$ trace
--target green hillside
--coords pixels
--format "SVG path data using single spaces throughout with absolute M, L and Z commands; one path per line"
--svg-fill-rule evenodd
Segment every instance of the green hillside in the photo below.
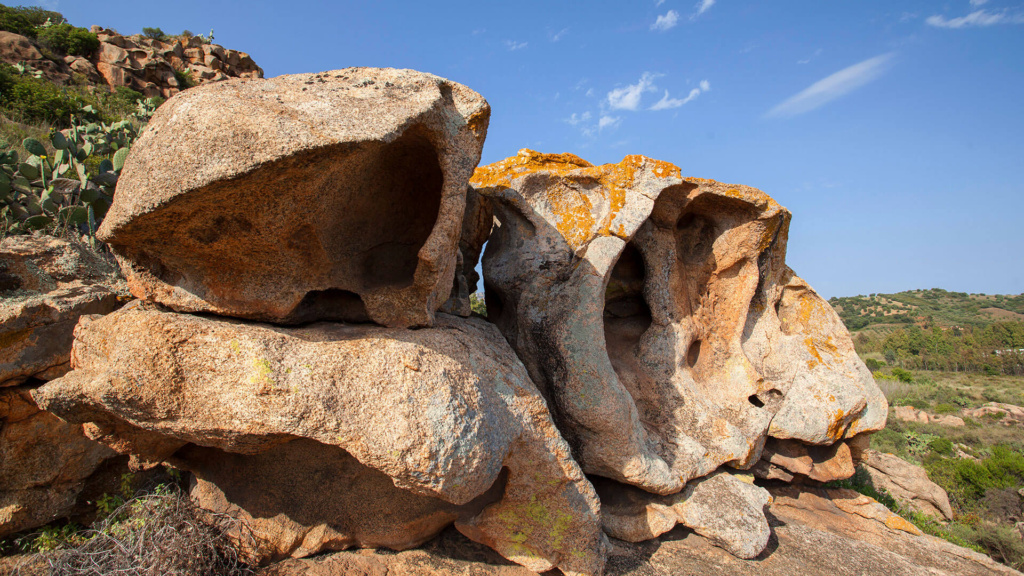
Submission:
M 1024 375 L 1024 295 L 991 295 L 954 292 L 934 288 L 889 294 L 833 298 L 829 301 L 852 334 L 858 351 L 873 366 L 883 363 L 904 368 L 975 372 L 993 374 Z
M 937 288 L 909 291 L 893 294 L 872 294 L 868 296 L 834 297 L 829 300 L 848 328 L 852 331 L 875 325 L 903 326 L 912 324 L 925 325 L 937 325 L 947 327 L 968 326 L 983 327 L 998 321 L 1015 320 L 1024 320 L 1024 294 L 1012 295 L 992 295 L 951 292 Z

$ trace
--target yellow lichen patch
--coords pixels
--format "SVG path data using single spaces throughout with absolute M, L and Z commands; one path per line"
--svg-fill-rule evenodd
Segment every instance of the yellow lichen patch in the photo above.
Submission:
M 535 173 L 543 173 L 555 183 L 544 190 L 543 197 L 550 211 L 557 229 L 573 249 L 577 250 L 596 237 L 613 235 L 626 239 L 627 231 L 623 222 L 616 223 L 616 219 L 626 203 L 628 190 L 635 185 L 639 170 L 650 172 L 661 178 L 680 178 L 680 169 L 673 164 L 636 155 L 626 156 L 620 163 L 595 166 L 572 154 L 544 154 L 524 149 L 515 156 L 477 169 L 470 183 L 478 189 L 497 189 L 513 187 L 513 181 Z
M 22 330 L 0 335 L 0 348 L 11 348 L 16 344 L 28 338 L 32 334 L 33 330 L 32 328 L 28 328 Z
M 893 530 L 900 530 L 915 535 L 921 535 L 922 533 L 917 527 L 905 519 L 892 513 L 884 522 L 885 526 Z
M 265 358 L 256 358 L 254 361 L 254 371 L 250 379 L 253 384 L 262 384 L 267 387 L 273 387 L 275 383 L 272 377 L 273 371 L 269 360 Z
M 845 420 L 847 415 L 842 409 L 837 409 L 830 419 L 827 433 L 830 438 L 837 440 L 842 436 L 846 428 L 846 424 Z

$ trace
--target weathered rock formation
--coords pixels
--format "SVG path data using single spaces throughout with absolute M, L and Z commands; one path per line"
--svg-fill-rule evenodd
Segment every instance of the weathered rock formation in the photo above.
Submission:
M 597 574 L 604 560 L 597 496 L 570 455 L 524 368 L 494 327 L 481 320 L 438 316 L 436 328 L 416 330 L 322 323 L 292 329 L 164 312 L 133 305 L 109 316 L 84 318 L 76 330 L 72 372 L 33 393 L 42 407 L 73 423 L 90 423 L 93 437 L 154 463 L 173 457 L 197 474 L 199 501 L 222 509 L 231 504 L 260 519 L 255 529 L 270 542 L 260 560 L 355 545 L 385 545 L 403 548 L 423 542 L 453 520 L 466 535 L 539 572 L 557 566 L 567 573 Z M 339 500 L 325 507 L 305 495 L 326 488 L 346 488 L 354 500 L 381 496 L 401 513 L 392 525 L 377 530 Z M 494 502 L 474 500 L 495 489 Z M 220 451 L 244 456 L 217 456 Z
M 81 425 L 72 425 L 47 412 L 40 410 L 32 399 L 28 389 L 21 387 L 0 388 L 0 537 L 24 530 L 38 527 L 71 514 L 89 479 L 106 460 L 117 455 L 107 447 L 83 436 Z
M 138 301 L 106 315 L 82 315 L 74 331 L 70 372 L 31 392 L 38 405 L 143 467 L 167 461 L 192 473 L 191 497 L 202 507 L 243 519 L 235 538 L 249 561 L 263 563 L 353 547 L 411 548 L 451 527 L 529 570 L 596 576 L 603 571 L 609 539 L 646 541 L 684 525 L 739 559 L 761 558 L 771 542 L 770 493 L 753 478 L 821 482 L 852 475 L 869 433 L 883 427 L 888 408 L 836 315 L 784 262 L 790 213 L 757 189 L 683 177 L 677 166 L 636 155 L 614 165 L 594 166 L 576 156 L 530 152 L 476 170 L 490 114 L 486 101 L 468 88 L 428 74 L 405 70 L 356 68 L 316 74 L 226 81 L 180 93 L 159 109 L 128 159 L 98 237 L 109 243 Z M 872 501 L 860 500 L 842 508 L 895 530 L 915 530 Z M 469 297 L 478 284 L 475 267 L 486 242 L 483 273 L 490 322 L 470 315 Z M 389 571 L 389 566 L 344 562 L 338 570 Z
M 470 89 L 432 75 L 406 70 L 355 68 L 317 74 L 292 75 L 265 80 L 234 80 L 193 89 L 169 101 L 157 111 L 130 155 L 118 182 L 117 197 L 98 233 L 119 258 L 134 295 L 186 312 L 206 312 L 251 319 L 292 323 L 323 319 L 371 321 L 388 326 L 427 326 L 448 297 L 455 278 L 458 245 L 466 199 L 466 183 L 479 159 L 489 116 L 488 103 Z M 165 160 L 169 154 L 179 159 L 173 166 Z
M 0 387 L 20 384 L 30 377 L 46 380 L 62 375 L 70 369 L 70 355 L 75 324 L 83 314 L 104 314 L 116 309 L 127 292 L 124 283 L 115 266 L 84 246 L 49 236 L 9 236 L 0 241 Z
M 769 542 L 770 530 L 763 509 L 772 500 L 767 490 L 753 485 L 753 477 L 741 477 L 721 470 L 703 478 L 693 480 L 680 492 L 667 496 L 656 495 L 631 486 L 599 478 L 593 480 L 601 499 L 603 527 L 610 536 L 629 542 L 639 542 L 655 538 L 669 531 L 679 524 L 689 527 L 739 558 L 749 559 L 758 556 Z
M 899 406 L 894 408 L 894 415 L 896 419 L 909 422 L 932 423 L 950 427 L 960 427 L 965 425 L 965 421 L 959 417 L 951 415 L 932 415 L 923 410 L 917 409 L 911 406 Z M 972 413 L 982 414 L 974 411 Z
M 1024 407 L 1004 403 L 990 402 L 980 407 L 970 410 L 964 412 L 965 416 L 976 419 L 984 419 L 988 421 L 997 421 L 1006 426 L 1019 425 L 1024 425 Z
M 768 436 L 826 445 L 885 425 L 886 401 L 854 351 L 847 332 L 831 308 L 784 265 L 789 212 L 755 189 L 696 179 L 684 180 L 674 165 L 631 155 L 617 165 L 594 166 L 572 155 L 546 155 L 524 150 L 516 157 L 479 169 L 471 182 L 480 194 L 492 199 L 499 225 L 490 241 L 483 261 L 489 315 L 527 364 L 534 379 L 553 402 L 558 423 L 574 447 L 584 470 L 661 494 L 677 493 L 689 479 L 704 476 L 724 464 L 746 469 L 755 463 Z
M 768 439 L 761 456 L 761 460 L 752 468 L 752 472 L 761 479 L 789 481 L 806 478 L 818 482 L 824 482 L 849 478 L 855 474 L 854 452 L 866 448 L 867 435 L 860 435 L 851 440 L 838 442 L 831 445 L 812 445 L 790 440 Z M 850 444 L 859 444 L 855 449 Z
M 946 491 L 929 479 L 925 470 L 894 455 L 867 449 L 861 465 L 875 488 L 888 493 L 902 505 L 920 513 L 946 520 L 953 520 L 953 513 Z
M 613 540 L 605 576 L 719 576 L 724 574 L 742 576 L 968 576 L 1017 576 L 1021 573 L 997 563 L 986 556 L 917 531 L 913 526 L 870 499 L 850 490 L 771 488 L 773 502 L 769 505 L 772 535 L 766 551 L 754 559 L 739 559 L 699 534 L 679 529 L 640 544 Z M 264 569 L 260 576 L 347 576 L 353 574 L 376 576 L 530 576 L 530 571 L 503 563 L 501 558 L 448 530 L 421 549 L 397 553 L 343 552 L 306 559 L 288 560 Z
M 10 32 L 0 31 L 0 61 L 11 63 L 22 63 L 42 72 L 45 78 L 61 84 L 84 81 L 93 84 L 105 84 L 111 90 L 123 86 L 137 91 L 148 97 L 160 96 L 168 98 L 186 88 L 175 73 L 184 74 L 197 84 L 201 84 L 235 78 L 263 78 L 263 71 L 248 54 L 205 42 L 197 36 L 158 40 L 139 35 L 123 36 L 113 31 L 93 25 L 92 30 L 100 41 L 99 48 L 88 58 L 70 55 L 56 61 L 45 57 L 29 38 Z

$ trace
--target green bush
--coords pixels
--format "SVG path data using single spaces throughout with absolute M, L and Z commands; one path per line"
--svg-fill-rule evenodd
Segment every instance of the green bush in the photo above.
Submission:
M 83 28 L 78 28 L 68 24 L 60 24 L 41 29 L 38 33 L 39 42 L 44 46 L 56 52 L 78 56 L 89 57 L 98 49 L 100 43 L 96 35 Z
M 187 72 L 180 70 L 175 70 L 174 73 L 176 79 L 177 79 L 179 88 L 183 90 L 192 87 L 196 85 L 196 83 L 192 78 L 191 74 Z
M 948 403 L 940 403 L 935 406 L 934 411 L 937 414 L 950 414 L 954 413 L 958 411 L 958 407 L 956 405 Z
M 9 8 L 23 17 L 31 24 L 36 27 L 44 26 L 48 21 L 53 25 L 65 23 L 67 21 L 61 13 L 44 9 L 36 6 L 20 6 L 18 7 Z
M 873 358 L 869 358 L 865 360 L 866 367 L 872 372 L 877 372 L 885 363 Z
M 68 127 L 71 114 L 79 113 L 84 105 L 83 98 L 78 94 L 59 88 L 54 83 L 24 75 L 19 75 L 12 65 L 0 63 L 0 106 L 10 115 L 17 119 L 34 122 L 46 122 Z
M 953 446 L 951 440 L 944 438 L 937 438 L 928 443 L 928 448 L 939 454 L 946 455 L 951 455 L 953 452 Z
M 148 38 L 161 41 L 166 40 L 167 36 L 159 27 L 154 28 L 148 27 L 143 27 L 142 30 L 143 35 Z
M 902 382 L 909 383 L 913 382 L 913 374 L 909 371 L 898 367 L 894 367 L 891 372 L 898 380 Z
M 11 32 L 32 38 L 36 37 L 36 25 L 20 11 L 18 9 L 0 5 L 0 30 Z

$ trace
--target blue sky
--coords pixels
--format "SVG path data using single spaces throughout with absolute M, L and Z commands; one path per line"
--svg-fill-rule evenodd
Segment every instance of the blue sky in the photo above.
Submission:
M 550 152 L 573 152 L 594 163 L 617 162 L 626 154 L 642 154 L 679 164 L 684 174 L 759 187 L 793 211 L 788 263 L 826 297 L 936 287 L 968 292 L 1021 293 L 1024 282 L 1024 0 L 878 1 L 828 1 L 653 0 L 626 2 L 424 2 L 198 1 L 52 0 L 38 3 L 61 11 L 75 25 L 101 24 L 127 34 L 155 25 L 169 32 L 215 30 L 215 42 L 250 53 L 268 76 L 359 66 L 392 66 L 428 71 L 461 82 L 485 95 L 493 111 L 482 163 L 497 161 L 524 147 Z

